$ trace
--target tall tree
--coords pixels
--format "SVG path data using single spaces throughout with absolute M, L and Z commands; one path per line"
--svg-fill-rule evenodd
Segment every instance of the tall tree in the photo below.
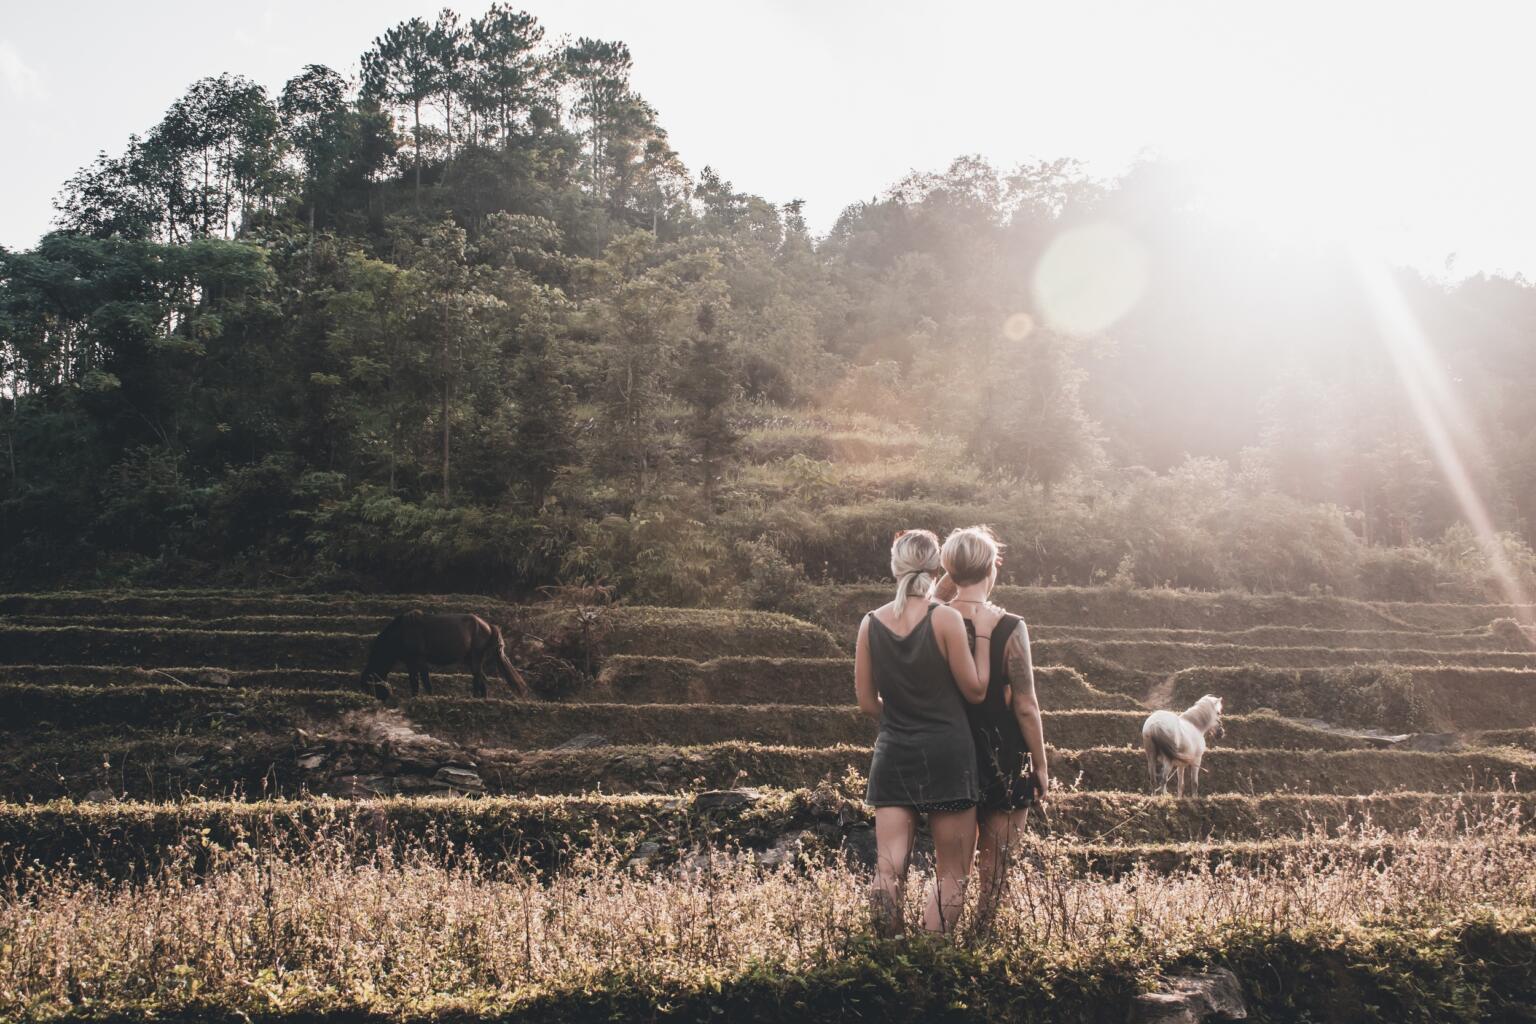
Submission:
M 601 41 L 583 37 L 565 49 L 563 56 L 564 71 L 576 94 L 571 113 L 585 125 L 584 133 L 587 145 L 588 175 L 594 195 L 605 196 L 607 185 L 607 149 L 614 135 L 615 128 L 629 96 L 629 74 L 633 62 L 628 47 L 622 43 Z
M 334 433 L 326 447 L 345 453 L 349 463 L 361 461 L 363 470 L 381 464 L 391 493 L 395 492 L 402 464 L 411 453 L 408 441 L 428 418 L 432 388 L 428 354 L 418 342 L 429 314 L 422 275 L 355 251 L 342 257 L 336 289 L 327 297 L 327 348 L 333 361 L 331 369 L 314 372 L 310 382 L 325 404 L 326 427 Z
M 183 222 L 189 221 L 196 237 L 228 236 L 250 204 L 275 191 L 277 116 L 262 87 L 239 76 L 223 75 L 197 81 L 173 106 L 147 139 L 146 147 L 171 175 L 177 198 L 184 205 Z
M 521 349 L 515 364 L 509 393 L 515 405 L 514 464 L 533 508 L 542 508 L 561 470 L 577 461 L 573 411 L 574 391 L 565 380 L 556 340 L 556 327 L 547 302 L 536 302 L 524 308 L 516 335 Z
M 362 56 L 364 92 L 384 103 L 410 107 L 412 118 L 416 206 L 420 205 L 422 154 L 421 108 L 442 88 L 437 36 L 432 27 L 420 18 L 413 18 L 397 25 L 375 40 L 371 49 Z
M 445 7 L 440 12 L 431 29 L 430 44 L 436 66 L 433 101 L 443 114 L 447 166 L 452 166 L 455 134 L 454 121 L 455 105 L 466 91 L 468 70 L 467 31 L 454 11 Z
M 707 302 L 699 307 L 696 335 L 690 344 L 677 390 L 693 410 L 687 430 L 693 456 L 697 462 L 706 507 L 712 515 L 715 510 L 718 483 L 724 465 L 734 452 L 739 439 L 731 424 L 728 413 L 729 405 L 739 392 L 738 376 L 731 350 L 721 335 L 715 307 Z
M 452 431 L 455 398 L 463 392 L 465 378 L 486 373 L 494 367 L 490 352 L 494 322 L 487 313 L 500 305 L 499 300 L 484 288 L 484 267 L 471 265 L 465 231 L 449 220 L 434 226 L 410 251 L 411 266 L 421 274 L 429 301 L 428 336 L 435 341 L 438 364 L 441 493 L 444 501 L 451 501 Z
M 493 3 L 481 17 L 472 20 L 469 27 L 468 64 L 469 93 L 473 110 L 486 121 L 505 145 L 517 126 L 519 117 L 526 113 L 534 103 L 543 77 L 544 64 L 539 60 L 538 49 L 545 32 L 533 16 L 502 3 Z
M 312 64 L 286 83 L 278 104 L 284 134 L 302 166 L 304 198 L 308 207 L 308 223 L 312 246 L 316 220 L 316 210 L 322 189 L 332 182 L 348 147 L 349 119 L 346 80 L 326 66 Z

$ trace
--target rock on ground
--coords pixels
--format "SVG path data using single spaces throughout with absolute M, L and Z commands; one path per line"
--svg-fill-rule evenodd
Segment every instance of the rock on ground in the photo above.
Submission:
M 1242 1020 L 1248 1018 L 1240 984 L 1232 972 L 1223 968 L 1217 968 L 1207 973 L 1160 978 L 1162 990 L 1139 995 L 1133 1002 L 1130 1018 L 1131 1024 L 1199 1024 L 1206 1021 Z

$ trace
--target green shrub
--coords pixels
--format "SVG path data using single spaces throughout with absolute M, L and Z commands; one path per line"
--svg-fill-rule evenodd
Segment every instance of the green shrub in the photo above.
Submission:
M 1489 636 L 1511 650 L 1530 650 L 1532 645 L 1530 636 L 1517 620 L 1507 617 L 1501 617 L 1490 623 L 1487 630 Z
M 310 539 L 320 563 L 396 590 L 469 589 L 500 593 L 528 593 L 540 586 L 561 582 L 564 556 L 573 539 L 572 527 L 556 518 L 520 515 L 504 509 L 473 506 L 444 507 L 429 501 L 417 504 L 365 485 L 343 500 L 328 502 L 315 514 Z
M 801 567 L 790 562 L 775 544 L 763 537 L 752 541 L 738 541 L 735 548 L 736 556 L 747 564 L 742 587 L 744 603 L 752 609 L 780 612 L 803 618 L 814 616 L 816 604 L 812 586 Z
M 1362 596 L 1374 600 L 1407 601 L 1434 601 L 1439 594 L 1442 580 L 1439 564 L 1424 551 L 1412 548 L 1373 548 L 1363 551 L 1360 562 L 1360 587 Z

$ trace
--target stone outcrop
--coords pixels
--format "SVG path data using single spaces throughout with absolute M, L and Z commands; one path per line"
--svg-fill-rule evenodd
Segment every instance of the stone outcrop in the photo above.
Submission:
M 1201 1024 L 1201 1022 L 1243 1020 L 1248 1017 L 1240 983 L 1232 972 L 1223 968 L 1216 968 L 1207 973 L 1161 977 L 1159 990 L 1138 995 L 1134 1000 L 1129 1018 L 1132 1024 Z

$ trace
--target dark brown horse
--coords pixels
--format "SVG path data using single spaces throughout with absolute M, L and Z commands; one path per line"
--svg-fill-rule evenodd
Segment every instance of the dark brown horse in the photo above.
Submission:
M 476 696 L 487 696 L 484 662 L 487 654 L 493 654 L 496 673 L 520 696 L 527 696 L 528 689 L 525 679 L 507 658 L 503 636 L 499 628 L 472 614 L 431 614 L 413 610 L 392 620 L 372 643 L 361 679 L 362 687 L 383 699 L 388 694 L 387 677 L 403 661 L 409 673 L 411 694 L 418 695 L 418 686 L 428 694 L 432 693 L 428 667 L 467 665 L 474 674 L 473 691 Z

